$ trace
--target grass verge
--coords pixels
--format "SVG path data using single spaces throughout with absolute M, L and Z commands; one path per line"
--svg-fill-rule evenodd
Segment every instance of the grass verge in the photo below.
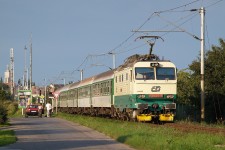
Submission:
M 16 138 L 13 130 L 0 130 L 0 146 L 2 146 L 14 143 L 16 142 Z
M 178 150 L 182 149 L 189 150 L 196 150 L 194 149 L 204 150 L 225 149 L 225 136 L 218 134 L 214 134 L 194 132 L 185 132 L 174 129 L 176 128 L 171 128 L 160 125 L 159 126 L 151 125 L 148 123 L 126 122 L 124 121 L 92 117 L 75 115 L 60 113 L 58 113 L 57 117 L 65 119 L 70 121 L 75 122 L 93 129 L 105 134 L 113 138 L 122 143 L 129 145 L 134 148 L 140 150 Z

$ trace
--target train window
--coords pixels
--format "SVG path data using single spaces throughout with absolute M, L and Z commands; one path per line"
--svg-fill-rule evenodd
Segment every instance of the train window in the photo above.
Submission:
M 175 68 L 156 68 L 156 76 L 157 80 L 175 80 Z
M 126 80 L 128 80 L 128 73 L 126 73 Z
M 132 82 L 132 76 L 133 78 L 132 74 L 132 70 L 130 70 L 130 82 Z
M 135 79 L 138 80 L 154 80 L 155 79 L 154 72 L 154 68 L 148 68 L 144 67 L 146 68 L 142 67 L 139 67 L 135 68 Z

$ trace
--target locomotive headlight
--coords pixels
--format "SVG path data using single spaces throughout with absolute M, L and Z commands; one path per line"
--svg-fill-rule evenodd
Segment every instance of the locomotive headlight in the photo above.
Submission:
M 142 99 L 145 98 L 145 95 L 143 94 L 139 94 L 141 95 L 137 95 L 137 99 L 138 98 Z
M 150 66 L 153 67 L 159 67 L 159 63 L 150 63 Z
M 166 96 L 166 98 L 171 99 L 175 98 L 174 97 L 174 95 L 172 94 L 170 94 Z

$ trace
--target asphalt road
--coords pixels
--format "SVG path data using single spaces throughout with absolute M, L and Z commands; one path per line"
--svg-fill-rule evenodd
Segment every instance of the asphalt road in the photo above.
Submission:
M 44 118 L 30 117 L 28 118 L 21 118 L 11 119 L 11 127 L 15 132 L 18 139 L 16 143 L 9 145 L 5 147 L 0 147 L 0 150 L 59 150 L 116 150 L 133 150 L 129 146 L 120 143 L 96 131 L 78 124 L 67 121 L 57 118 Z

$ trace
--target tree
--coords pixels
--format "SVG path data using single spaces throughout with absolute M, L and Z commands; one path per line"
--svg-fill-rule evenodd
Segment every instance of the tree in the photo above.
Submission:
M 225 98 L 224 100 L 225 94 L 225 44 L 224 40 L 220 39 L 219 40 L 220 46 L 212 46 L 212 50 L 211 50 L 206 53 L 205 60 L 205 106 L 206 120 L 210 121 L 221 120 L 225 119 L 225 112 L 223 108 L 225 107 Z M 198 58 L 198 59 L 193 61 L 192 64 L 190 64 L 188 69 L 189 73 L 182 72 L 182 71 L 178 73 L 178 96 L 181 98 L 180 101 L 186 103 L 193 104 L 194 101 L 199 108 L 200 108 L 200 72 L 200 59 Z
M 190 99 L 191 100 L 190 96 L 192 95 L 192 89 L 193 89 L 190 81 L 191 79 L 191 74 L 184 69 L 185 70 L 180 70 L 178 73 L 178 98 L 179 96 L 178 102 L 184 104 L 189 104 L 191 103 Z
M 223 108 L 225 107 L 225 98 L 224 100 L 225 94 L 225 42 L 223 39 L 219 39 L 220 46 L 212 46 L 212 50 L 206 53 L 206 61 L 205 65 L 206 67 L 206 71 L 205 71 L 207 76 L 205 86 L 206 84 L 206 89 L 208 96 L 208 103 L 214 106 L 214 112 L 217 120 L 224 120 L 225 118 L 225 112 Z
M 3 83 L 0 83 L 0 101 L 5 100 L 9 100 L 11 96 L 10 91 L 10 90 L 9 86 Z

